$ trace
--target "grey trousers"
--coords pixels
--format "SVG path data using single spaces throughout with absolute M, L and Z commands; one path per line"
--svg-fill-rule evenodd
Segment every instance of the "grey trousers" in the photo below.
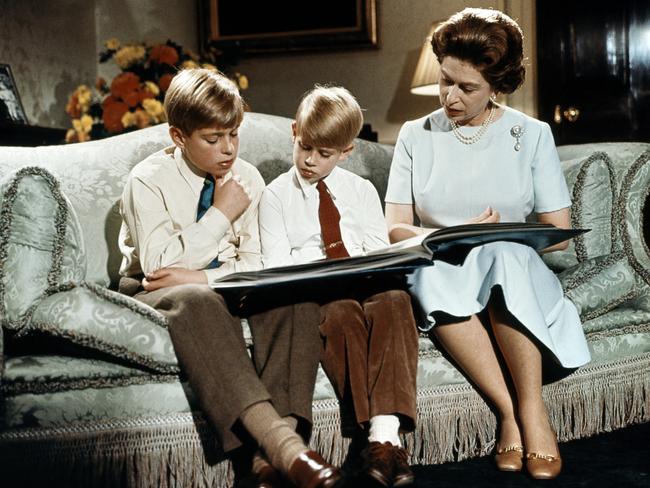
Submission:
M 208 421 L 214 428 L 226 452 L 240 446 L 246 435 L 238 420 L 244 409 L 258 402 L 269 400 L 281 416 L 295 416 L 308 432 L 311 426 L 311 410 L 320 350 L 320 339 L 318 329 L 320 312 L 317 304 L 309 302 L 264 309 L 247 317 L 254 342 L 252 360 L 245 345 L 239 316 L 232 315 L 222 297 L 206 285 L 181 285 L 148 292 L 141 291 L 133 297 L 153 307 L 168 318 L 170 335 L 181 367 Z

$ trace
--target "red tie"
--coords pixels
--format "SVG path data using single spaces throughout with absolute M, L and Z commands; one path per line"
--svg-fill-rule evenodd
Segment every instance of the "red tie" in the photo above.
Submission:
M 320 179 L 316 186 L 320 196 L 319 211 L 319 219 L 321 227 L 321 232 L 326 254 L 328 259 L 337 258 L 349 257 L 348 252 L 342 240 L 340 228 L 339 224 L 340 220 L 340 214 L 334 203 L 325 183 Z

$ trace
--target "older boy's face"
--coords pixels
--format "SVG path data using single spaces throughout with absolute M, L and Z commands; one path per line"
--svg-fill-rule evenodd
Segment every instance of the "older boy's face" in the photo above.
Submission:
M 338 163 L 345 159 L 351 150 L 352 146 L 343 150 L 332 148 L 310 146 L 304 143 L 299 135 L 294 135 L 293 161 L 296 168 L 303 178 L 304 178 L 312 184 L 328 176 Z
M 213 175 L 217 179 L 226 175 L 230 170 L 237 156 L 239 143 L 238 127 L 227 129 L 212 127 L 195 130 L 189 137 L 176 128 L 177 133 L 172 133 L 173 140 L 182 150 L 185 157 L 198 168 Z

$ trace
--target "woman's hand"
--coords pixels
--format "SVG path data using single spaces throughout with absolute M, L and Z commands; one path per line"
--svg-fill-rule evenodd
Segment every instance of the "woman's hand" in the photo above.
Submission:
M 491 223 L 496 223 L 500 222 L 500 213 L 492 208 L 493 207 L 488 206 L 481 214 L 469 220 L 468 223 L 472 224 Z
M 161 288 L 184 284 L 188 284 L 192 283 L 199 284 L 207 284 L 207 276 L 202 270 L 190 270 L 186 268 L 176 267 L 170 267 L 168 268 L 162 268 L 146 275 L 142 282 L 143 288 L 147 291 L 153 291 Z

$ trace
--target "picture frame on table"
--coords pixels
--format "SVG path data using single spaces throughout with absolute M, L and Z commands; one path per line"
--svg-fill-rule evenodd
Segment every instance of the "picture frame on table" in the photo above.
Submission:
M 0 124 L 9 124 L 26 125 L 28 122 L 13 76 L 10 66 L 7 64 L 0 63 Z
M 202 4 L 204 11 L 199 17 L 203 19 L 203 45 L 209 49 L 215 48 L 224 52 L 234 52 L 238 55 L 259 55 L 372 48 L 378 48 L 377 15 L 377 0 L 332 0 L 312 2 L 307 6 L 303 0 L 285 0 L 281 2 L 268 2 L 268 0 L 249 0 L 245 2 L 234 2 L 230 0 L 204 0 Z

